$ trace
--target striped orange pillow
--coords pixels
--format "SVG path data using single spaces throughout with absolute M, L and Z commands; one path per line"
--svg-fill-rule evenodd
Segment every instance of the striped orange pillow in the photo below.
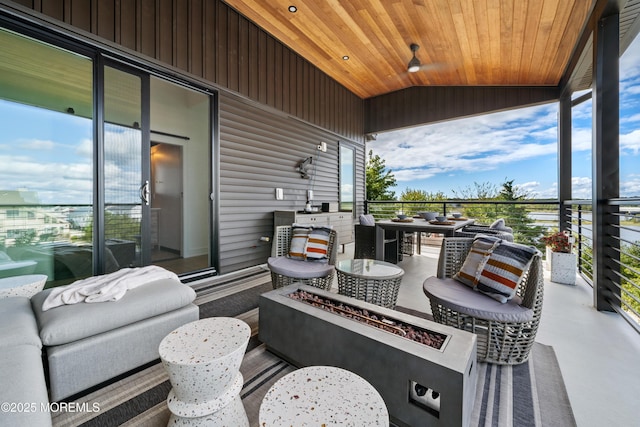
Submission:
M 502 303 L 505 303 L 516 295 L 517 289 L 534 258 L 539 252 L 535 247 L 509 242 L 502 240 L 492 251 L 487 261 L 480 271 L 475 289 L 493 298 Z
M 494 248 L 499 243 L 499 239 L 489 236 L 477 235 L 473 242 L 472 246 L 461 268 L 453 277 L 453 278 L 466 285 L 473 288 L 477 285 L 480 272 L 486 263 Z
M 331 230 L 331 227 L 326 227 L 322 226 L 318 227 L 314 226 L 309 234 L 304 253 L 306 260 L 327 260 L 329 256 L 328 252 L 328 248 Z
M 305 260 L 305 250 L 311 229 L 311 227 L 305 226 L 301 226 L 294 224 L 292 227 L 292 232 L 290 246 L 288 256 L 292 259 L 301 260 Z

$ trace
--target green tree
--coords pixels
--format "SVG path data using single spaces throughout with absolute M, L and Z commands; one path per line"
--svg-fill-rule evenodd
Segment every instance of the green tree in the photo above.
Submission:
M 528 216 L 530 209 L 524 204 L 499 204 L 493 202 L 500 201 L 525 201 L 532 198 L 527 192 L 514 185 L 514 180 L 505 180 L 500 187 L 488 182 L 480 183 L 476 182 L 471 186 L 453 192 L 456 198 L 465 200 L 486 201 L 486 204 L 470 204 L 465 207 L 465 216 L 473 218 L 480 224 L 489 224 L 499 218 L 504 218 L 506 225 L 514 229 L 514 240 L 520 243 L 533 245 L 543 249 L 544 245 L 538 241 L 545 230 L 543 226 L 533 226 L 533 220 Z
M 445 194 L 441 192 L 432 193 L 424 190 L 407 188 L 402 192 L 399 200 L 404 202 L 409 201 L 414 201 L 417 203 L 403 203 L 403 210 L 405 214 L 413 216 L 420 211 L 439 210 L 441 209 L 442 204 L 430 204 L 425 202 L 443 201 L 446 200 Z
M 544 232 L 546 228 L 539 226 L 533 226 L 533 221 L 529 215 L 529 209 L 526 205 L 520 204 L 502 204 L 497 206 L 496 211 L 496 218 L 505 218 L 509 226 L 514 229 L 514 240 L 518 242 L 538 246 L 542 251 L 544 244 L 539 244 L 539 238 Z M 532 198 L 529 194 L 513 184 L 515 180 L 506 180 L 503 184 L 498 196 L 497 200 L 514 201 L 524 201 Z
M 446 196 L 441 192 L 431 193 L 424 190 L 407 188 L 401 193 L 400 200 L 405 201 L 437 201 L 446 200 Z
M 378 155 L 373 155 L 373 151 L 371 149 L 368 154 L 368 158 L 366 166 L 366 196 L 367 200 L 393 200 L 395 197 L 395 192 L 389 190 L 389 188 L 396 185 L 396 180 L 391 170 L 386 168 L 384 160 Z
M 482 201 L 490 202 L 498 198 L 499 191 L 496 185 L 488 182 L 481 183 L 475 182 L 471 185 L 457 190 L 452 190 L 454 198 L 463 200 Z M 495 204 L 489 203 L 485 204 L 469 204 L 465 206 L 464 211 L 465 217 L 474 218 L 478 224 L 489 224 L 497 218 L 497 214 L 494 209 Z
M 622 292 L 622 300 L 632 308 L 636 313 L 640 311 L 640 240 L 632 244 L 623 244 L 621 255 L 621 273 L 622 277 L 621 281 L 623 289 L 627 292 Z
M 452 190 L 453 195 L 455 199 L 472 200 L 489 200 L 497 198 L 500 193 L 497 186 L 493 183 L 487 182 L 482 183 L 474 182 L 473 186 L 469 186 L 456 190 Z

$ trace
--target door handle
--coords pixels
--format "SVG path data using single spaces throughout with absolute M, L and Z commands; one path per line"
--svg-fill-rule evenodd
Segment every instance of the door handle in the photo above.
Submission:
M 149 182 L 147 179 L 144 184 L 140 187 L 140 197 L 144 204 L 148 206 L 149 204 L 150 193 Z

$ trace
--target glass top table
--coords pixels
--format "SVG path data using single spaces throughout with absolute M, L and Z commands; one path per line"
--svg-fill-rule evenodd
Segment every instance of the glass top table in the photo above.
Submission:
M 350 259 L 337 262 L 335 266 L 337 272 L 338 286 L 338 293 L 344 295 L 359 299 L 374 304 L 393 309 L 396 303 L 401 282 L 404 273 L 403 269 L 393 264 L 387 262 L 370 259 Z

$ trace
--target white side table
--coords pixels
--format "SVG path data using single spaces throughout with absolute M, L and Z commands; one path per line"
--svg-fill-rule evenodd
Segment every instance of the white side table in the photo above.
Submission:
M 381 396 L 366 380 L 351 372 L 337 367 L 321 366 L 313 366 L 299 369 L 279 379 L 267 392 L 261 404 L 259 412 L 259 427 L 306 426 L 330 426 L 337 425 L 370 426 L 389 426 L 389 417 L 387 408 Z
M 36 274 L 34 275 L 26 275 L 9 277 L 0 279 L 0 298 L 14 297 L 21 296 L 30 298 L 37 293 L 43 290 L 47 280 L 47 275 Z
M 251 333 L 250 327 L 244 322 L 234 318 L 218 317 L 203 319 L 186 324 L 167 335 L 160 343 L 159 354 L 172 386 L 167 401 L 168 408 L 172 412 L 169 425 L 230 425 L 240 427 L 249 426 L 248 419 L 239 395 L 244 380 L 239 370 Z

